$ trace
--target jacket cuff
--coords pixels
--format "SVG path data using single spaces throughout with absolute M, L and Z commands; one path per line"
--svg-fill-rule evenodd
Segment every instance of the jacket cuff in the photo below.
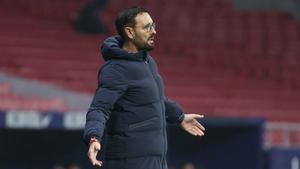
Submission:
M 89 146 L 90 140 L 93 136 L 95 138 L 100 142 L 101 142 L 101 138 L 98 136 L 94 134 L 89 134 L 91 135 L 86 135 L 83 140 L 85 144 L 85 145 Z
M 181 124 L 184 119 L 185 114 L 183 113 L 179 116 L 178 120 L 178 124 Z

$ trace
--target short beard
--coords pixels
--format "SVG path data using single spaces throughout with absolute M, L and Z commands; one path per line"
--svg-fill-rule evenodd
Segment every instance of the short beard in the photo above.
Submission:
M 138 49 L 138 50 L 142 50 L 151 51 L 154 49 L 154 46 L 150 46 L 146 43 L 143 42 L 136 39 L 133 39 L 134 44 L 135 44 Z
M 144 47 L 140 47 L 137 49 L 141 50 L 152 51 L 154 48 L 154 46 L 150 46 L 146 45 Z

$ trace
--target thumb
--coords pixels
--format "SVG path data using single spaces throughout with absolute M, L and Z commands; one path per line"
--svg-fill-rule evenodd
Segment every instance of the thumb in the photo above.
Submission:
M 204 115 L 196 114 L 191 114 L 191 117 L 194 118 L 204 118 Z
M 100 143 L 95 143 L 94 148 L 94 150 L 99 151 L 100 151 L 101 147 Z

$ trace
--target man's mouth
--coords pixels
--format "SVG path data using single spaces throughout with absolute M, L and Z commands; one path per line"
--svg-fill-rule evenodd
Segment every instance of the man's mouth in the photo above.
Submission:
M 154 37 L 152 38 L 151 39 L 150 37 L 149 42 L 154 42 Z

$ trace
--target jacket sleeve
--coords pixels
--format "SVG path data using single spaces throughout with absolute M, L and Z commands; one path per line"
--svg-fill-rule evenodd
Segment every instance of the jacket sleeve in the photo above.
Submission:
M 87 145 L 91 137 L 95 137 L 100 140 L 102 138 L 106 122 L 109 119 L 111 111 L 114 107 L 114 105 L 119 98 L 124 94 L 128 87 L 128 86 L 124 79 L 124 76 L 121 75 L 121 71 L 117 71 L 116 65 L 105 65 L 100 71 L 98 78 L 98 87 L 95 94 L 89 109 L 86 115 L 86 122 L 84 132 L 84 141 Z
M 171 124 L 179 124 L 183 121 L 184 117 L 184 114 L 182 109 L 177 103 L 166 97 L 164 97 L 164 102 L 166 110 L 166 121 Z

